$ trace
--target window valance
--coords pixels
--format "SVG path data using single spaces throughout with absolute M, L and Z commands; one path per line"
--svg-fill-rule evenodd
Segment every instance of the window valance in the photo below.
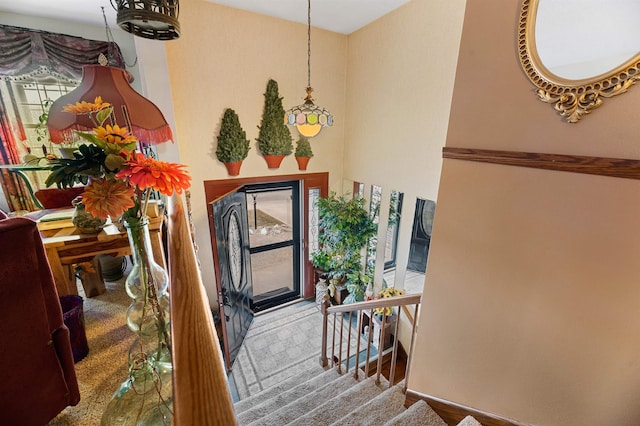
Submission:
M 71 80 L 80 80 L 82 75 L 82 66 L 88 64 L 97 64 L 99 55 L 104 54 L 109 61 L 109 65 L 121 68 L 125 67 L 121 51 L 115 42 L 97 41 L 66 35 L 24 28 L 0 25 L 0 78 L 17 79 L 27 77 L 34 77 L 39 74 L 46 75 L 54 75 L 59 78 Z

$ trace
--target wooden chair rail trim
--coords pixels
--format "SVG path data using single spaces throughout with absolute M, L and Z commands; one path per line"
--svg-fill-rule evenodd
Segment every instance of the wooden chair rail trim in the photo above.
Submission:
M 351 312 L 359 310 L 367 310 L 388 307 L 393 307 L 416 304 L 420 304 L 422 295 L 420 294 L 413 294 L 411 295 L 397 296 L 389 298 L 378 299 L 344 305 L 331 306 L 326 309 L 328 314 L 344 312 Z
M 405 406 L 407 408 L 419 400 L 423 400 L 449 425 L 456 425 L 468 415 L 472 416 L 484 426 L 533 426 L 525 423 L 491 413 L 479 410 L 436 397 L 428 395 L 409 389 L 406 392 Z
M 173 426 L 210 425 L 230 425 L 237 424 L 231 399 L 222 356 L 207 297 L 200 275 L 186 217 L 180 198 L 174 195 L 169 201 L 168 246 L 168 260 L 170 281 L 173 376 L 174 415 Z
M 640 160 L 612 158 L 568 155 L 538 153 L 511 151 L 476 149 L 466 148 L 444 147 L 443 152 L 443 158 L 496 164 L 516 166 L 577 173 L 632 179 L 640 179 Z

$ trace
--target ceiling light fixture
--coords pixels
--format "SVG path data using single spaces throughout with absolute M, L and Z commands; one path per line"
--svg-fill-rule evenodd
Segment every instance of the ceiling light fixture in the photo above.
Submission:
M 111 0 L 112 5 L 117 12 L 117 24 L 124 30 L 137 36 L 149 39 L 162 40 L 171 40 L 179 38 L 180 34 L 180 26 L 178 21 L 179 9 L 179 0 L 115 0 Z M 112 3 L 115 1 L 116 5 Z
M 299 133 L 306 137 L 315 137 L 322 129 L 322 127 L 333 125 L 333 117 L 327 109 L 320 106 L 315 105 L 311 94 L 313 90 L 310 83 L 311 67 L 311 0 L 308 0 L 308 28 L 307 33 L 308 37 L 307 50 L 308 55 L 307 66 L 307 84 L 305 102 L 286 111 L 285 116 L 285 122 L 290 125 L 295 125 Z

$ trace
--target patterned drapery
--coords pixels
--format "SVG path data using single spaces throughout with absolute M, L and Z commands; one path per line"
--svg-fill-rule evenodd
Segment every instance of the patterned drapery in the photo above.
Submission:
M 109 61 L 110 66 L 125 68 L 124 60 L 117 44 L 113 42 L 90 40 L 78 37 L 23 28 L 0 25 L 0 76 L 4 78 L 24 77 L 44 73 L 66 79 L 79 80 L 82 74 L 82 66 L 88 64 L 97 64 L 99 55 L 104 54 Z
M 11 86 L 13 81 L 35 79 L 51 76 L 64 81 L 79 82 L 82 76 L 82 66 L 89 64 L 97 64 L 99 55 L 103 54 L 109 61 L 108 65 L 125 69 L 124 59 L 119 47 L 115 42 L 96 41 L 72 36 L 31 29 L 0 25 L 0 82 L 3 86 L 0 90 L 0 164 L 19 164 L 23 161 L 19 157 L 19 146 L 26 137 L 18 111 L 16 99 Z M 11 211 L 36 209 L 26 185 L 18 176 L 5 170 L 0 170 L 0 184 Z

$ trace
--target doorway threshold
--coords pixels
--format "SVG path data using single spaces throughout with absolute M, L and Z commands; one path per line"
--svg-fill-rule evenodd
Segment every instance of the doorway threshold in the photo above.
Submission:
M 299 297 L 295 299 L 278 305 L 273 307 L 268 308 L 254 313 L 254 316 L 257 317 L 277 310 L 282 308 L 302 302 L 306 300 L 301 297 Z

